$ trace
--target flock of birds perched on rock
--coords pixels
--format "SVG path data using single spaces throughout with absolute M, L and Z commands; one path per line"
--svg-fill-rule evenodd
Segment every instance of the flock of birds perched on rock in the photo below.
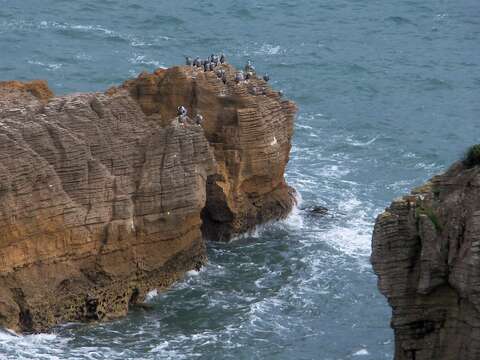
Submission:
M 226 58 L 224 54 L 219 55 L 212 54 L 206 59 L 200 59 L 200 57 L 196 57 L 195 60 L 188 56 L 186 56 L 186 65 L 201 68 L 206 72 L 209 71 L 215 71 L 216 74 L 225 84 L 227 80 L 225 70 L 221 69 L 217 69 L 218 66 L 226 63 Z M 236 84 L 241 82 L 249 79 L 256 75 L 256 71 L 255 68 L 249 59 L 245 66 L 244 71 L 240 71 L 236 73 L 235 78 Z M 268 82 L 270 79 L 269 75 L 266 74 L 262 77 L 264 81 Z
M 215 73 L 220 80 L 225 84 L 227 83 L 227 73 L 220 65 L 226 64 L 226 58 L 223 53 L 220 55 L 211 54 L 207 59 L 202 59 L 198 57 L 193 58 L 188 56 L 185 57 L 185 65 L 202 69 L 206 72 L 211 71 Z M 182 125 L 196 125 L 201 126 L 203 119 L 202 115 L 198 114 L 191 120 L 187 115 L 187 110 L 185 106 L 182 105 L 177 108 L 177 116 L 178 122 Z M 249 59 L 243 70 L 236 72 L 234 79 L 236 84 L 240 84 L 256 77 L 256 69 Z M 249 91 L 254 95 L 259 95 L 258 90 L 255 86 Z M 267 73 L 262 76 L 262 78 L 266 83 L 271 79 Z M 282 94 L 280 91 L 279 93 L 280 97 Z

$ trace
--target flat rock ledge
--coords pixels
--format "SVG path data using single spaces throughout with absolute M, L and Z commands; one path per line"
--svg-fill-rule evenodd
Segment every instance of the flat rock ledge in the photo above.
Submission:
M 227 80 L 225 84 L 214 73 L 187 66 L 159 69 L 152 73 L 145 73 L 103 93 L 76 94 L 55 97 L 44 81 L 24 82 L 0 82 L 0 326 L 20 332 L 39 332 L 63 322 L 110 320 L 126 314 L 130 306 L 141 302 L 150 290 L 167 288 L 191 269 L 198 269 L 207 261 L 205 239 L 224 241 L 251 230 L 257 225 L 286 217 L 294 204 L 294 190 L 285 183 L 284 173 L 289 157 L 296 106 L 256 77 L 236 85 L 234 79 L 236 69 L 224 63 Z M 185 105 L 189 115 L 201 114 L 205 121 L 200 125 L 184 124 L 175 116 L 179 105 Z

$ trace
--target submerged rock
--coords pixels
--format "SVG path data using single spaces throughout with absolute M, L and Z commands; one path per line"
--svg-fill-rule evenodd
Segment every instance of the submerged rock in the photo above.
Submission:
M 234 84 L 235 68 L 223 64 L 228 80 L 225 85 L 214 73 L 187 66 L 146 73 L 104 93 L 81 94 L 53 97 L 47 86 L 23 84 L 16 82 L 0 83 L 0 222 L 2 226 L 0 241 L 0 326 L 20 331 L 42 331 L 65 321 L 97 321 L 125 315 L 130 305 L 141 303 L 151 289 L 165 289 L 191 269 L 198 269 L 206 262 L 205 237 L 221 241 L 251 229 L 258 224 L 287 216 L 294 202 L 293 190 L 286 184 L 283 175 L 288 160 L 296 106 L 291 102 L 280 99 L 276 92 L 266 87 L 264 96 L 250 96 L 246 88 Z M 177 109 L 182 103 L 191 114 L 202 113 L 204 120 L 201 126 L 178 122 L 175 118 Z
M 431 360 L 480 359 L 480 258 L 477 253 L 480 243 L 480 167 L 476 166 L 470 169 L 459 162 L 443 174 L 433 178 L 423 186 L 416 189 L 409 195 L 394 201 L 376 221 L 373 237 L 371 262 L 379 279 L 378 285 L 380 290 L 387 298 L 393 310 L 391 324 L 395 333 L 395 360 Z
M 317 206 L 308 207 L 303 210 L 307 211 L 310 215 L 317 216 L 324 216 L 328 214 L 328 212 L 329 212 L 327 208 L 322 206 L 316 205 Z

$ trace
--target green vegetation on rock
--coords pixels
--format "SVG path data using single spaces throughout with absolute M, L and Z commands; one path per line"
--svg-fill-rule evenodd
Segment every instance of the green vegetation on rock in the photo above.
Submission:
M 423 214 L 427 216 L 430 220 L 434 226 L 437 232 L 441 232 L 443 229 L 443 227 L 438 217 L 435 212 L 432 208 L 426 208 L 422 206 L 416 208 L 416 212 L 415 214 L 417 221 L 417 230 L 418 228 L 418 221 L 419 217 Z
M 476 145 L 471 146 L 467 151 L 463 160 L 464 165 L 469 168 L 479 165 L 480 165 L 480 144 L 476 144 Z

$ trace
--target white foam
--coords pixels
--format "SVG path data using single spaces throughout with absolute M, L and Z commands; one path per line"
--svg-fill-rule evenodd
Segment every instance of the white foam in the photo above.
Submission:
M 276 55 L 280 53 L 280 52 L 284 53 L 285 51 L 278 45 L 267 44 L 263 44 L 258 51 L 254 52 L 257 54 L 272 55 Z
M 154 44 L 138 40 L 135 40 L 131 41 L 130 45 L 134 47 L 146 47 L 151 46 Z
M 372 144 L 379 138 L 377 137 L 372 138 L 372 139 L 365 142 L 357 141 L 350 138 L 347 138 L 347 141 L 350 145 L 358 147 L 364 147 Z
M 54 71 L 60 69 L 63 65 L 64 64 L 54 63 L 44 63 L 39 61 L 29 60 L 27 61 L 29 64 L 36 65 L 47 68 L 47 70 L 51 70 Z
M 350 173 L 350 169 L 340 166 L 342 165 L 333 164 L 331 165 L 325 165 L 321 167 L 318 172 L 318 176 L 321 176 L 329 178 L 341 178 Z
M 302 201 L 300 197 L 299 196 L 297 200 L 297 204 L 293 207 L 291 212 L 286 219 L 282 220 L 282 223 L 293 229 L 299 229 L 303 228 L 304 223 L 303 218 L 301 211 L 298 206 L 300 206 L 301 201 Z
M 372 221 L 366 219 L 366 215 L 364 211 L 358 210 L 358 217 L 353 218 L 342 221 L 342 225 L 336 225 L 324 232 L 319 232 L 320 238 L 336 249 L 346 254 L 354 257 L 363 256 L 369 256 L 371 251 L 371 230 L 373 226 Z
M 191 270 L 186 272 L 186 276 L 193 277 L 191 276 L 196 276 L 200 275 L 200 271 L 195 270 Z
M 363 349 L 359 350 L 352 355 L 354 356 L 365 356 L 370 355 L 370 354 L 367 349 Z
M 298 128 L 304 129 L 313 130 L 313 127 L 309 126 L 310 125 L 305 125 L 298 123 L 297 123 L 294 125 Z
M 157 289 L 153 289 L 146 294 L 145 298 L 145 302 L 148 302 L 146 303 L 153 301 L 157 296 L 158 298 L 159 293 Z
M 129 62 L 136 65 L 153 65 L 158 68 L 162 66 L 160 62 L 155 60 L 151 60 L 147 59 L 145 55 L 141 55 L 136 54 L 135 53 L 133 57 L 129 59 Z

